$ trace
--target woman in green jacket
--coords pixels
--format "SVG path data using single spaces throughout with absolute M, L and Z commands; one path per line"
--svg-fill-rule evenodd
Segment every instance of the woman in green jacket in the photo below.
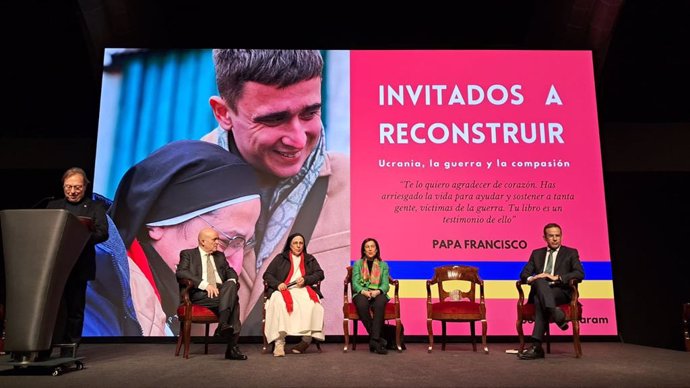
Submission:
M 378 241 L 372 238 L 367 238 L 362 242 L 361 253 L 361 258 L 355 262 L 352 273 L 353 298 L 358 314 L 370 337 L 370 351 L 380 354 L 387 354 L 386 343 L 385 339 L 381 338 L 381 333 L 384 321 L 385 306 L 389 299 L 387 294 L 389 289 L 389 269 L 387 263 L 381 259 Z M 369 311 L 373 311 L 373 319 Z

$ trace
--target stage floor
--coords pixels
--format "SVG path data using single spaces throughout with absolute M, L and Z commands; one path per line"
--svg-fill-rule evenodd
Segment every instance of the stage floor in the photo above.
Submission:
M 465 386 L 541 386 L 547 385 L 568 386 L 656 386 L 690 386 L 690 353 L 664 349 L 617 343 L 584 342 L 582 346 L 584 355 L 579 359 L 574 358 L 572 343 L 552 343 L 552 353 L 542 360 L 523 361 L 505 351 L 517 347 L 516 343 L 489 343 L 490 353 L 473 352 L 470 343 L 448 344 L 446 351 L 440 351 L 440 345 L 429 355 L 425 343 L 411 343 L 403 353 L 391 352 L 387 355 L 370 354 L 367 344 L 360 344 L 359 350 L 342 353 L 342 344 L 328 343 L 322 345 L 323 352 L 319 354 L 313 345 L 305 355 L 288 355 L 282 358 L 261 354 L 260 344 L 242 344 L 240 349 L 250 357 L 247 361 L 231 361 L 223 359 L 224 345 L 211 343 L 208 356 L 203 354 L 203 344 L 192 344 L 189 360 L 174 356 L 175 344 L 83 344 L 78 355 L 84 357 L 84 369 L 72 371 L 54 377 L 47 372 L 42 375 L 37 371 L 27 374 L 8 366 L 0 366 L 0 386 L 5 387 L 61 387 L 90 386 L 94 388 L 115 387 L 136 387 L 221 386 L 292 387 L 304 386 L 321 387 L 342 387 L 365 386 L 377 387 L 408 386 L 422 387 Z M 371 371 L 378 375 L 372 382 Z

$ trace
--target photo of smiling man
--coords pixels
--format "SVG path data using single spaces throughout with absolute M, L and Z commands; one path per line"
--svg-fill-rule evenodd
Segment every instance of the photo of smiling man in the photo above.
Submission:
M 216 144 L 241 157 L 257 170 L 262 194 L 262 213 L 256 228 L 257 246 L 244 257 L 240 294 L 243 306 L 244 335 L 261 335 L 262 305 L 258 303 L 264 291 L 262 277 L 271 258 L 279 252 L 291 231 L 300 230 L 309 242 L 310 252 L 318 256 L 327 279 L 340 279 L 349 263 L 350 239 L 349 209 L 350 203 L 349 159 L 346 155 L 326 151 L 324 126 L 321 119 L 323 58 L 318 50 L 214 50 L 213 54 L 219 95 L 209 99 L 218 127 L 202 139 Z M 329 281 L 321 285 L 326 310 L 325 333 L 339 333 L 342 318 L 338 303 L 341 291 L 340 281 Z

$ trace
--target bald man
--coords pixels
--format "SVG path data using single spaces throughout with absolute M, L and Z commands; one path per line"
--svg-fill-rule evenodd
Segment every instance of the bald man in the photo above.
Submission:
M 212 309 L 219 317 L 219 324 L 217 333 L 228 338 L 228 343 L 225 355 L 225 359 L 238 360 L 246 360 L 247 356 L 238 349 L 237 342 L 241 327 L 239 316 L 240 310 L 239 306 L 237 274 L 229 265 L 224 254 L 218 250 L 219 245 L 235 244 L 236 242 L 227 238 L 221 239 L 217 231 L 212 228 L 204 228 L 198 234 L 198 248 L 187 249 L 180 252 L 180 261 L 176 271 L 177 279 L 190 279 L 196 286 L 190 290 L 190 298 L 193 303 Z

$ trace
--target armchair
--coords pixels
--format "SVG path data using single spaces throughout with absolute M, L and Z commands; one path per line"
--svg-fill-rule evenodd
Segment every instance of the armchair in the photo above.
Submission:
M 352 279 L 352 267 L 348 265 L 346 276 L 344 280 L 343 310 L 344 318 L 343 322 L 344 338 L 345 342 L 343 352 L 348 352 L 350 338 L 349 333 L 349 322 L 353 321 L 353 330 L 354 336 L 352 346 L 352 350 L 356 350 L 356 338 L 358 331 L 358 326 L 357 321 L 360 319 L 355 304 L 351 301 Z M 402 352 L 401 336 L 402 326 L 400 319 L 399 284 L 398 281 L 389 276 L 389 283 L 393 286 L 394 294 L 393 303 L 386 303 L 384 320 L 389 320 L 394 319 L 396 323 L 396 348 L 398 352 Z
M 189 350 L 191 338 L 191 327 L 192 323 L 205 324 L 204 349 L 204 354 L 208 354 L 208 341 L 210 324 L 219 322 L 218 316 L 209 308 L 202 306 L 193 304 L 190 299 L 189 294 L 190 290 L 194 285 L 191 279 L 178 279 L 180 287 L 181 302 L 177 310 L 177 313 L 180 324 L 180 331 L 175 352 L 175 356 L 179 356 L 180 350 L 183 343 L 184 345 L 184 352 L 183 357 L 189 359 Z
M 576 356 L 578 358 L 582 356 L 582 352 L 579 335 L 579 322 L 582 316 L 582 305 L 579 301 L 578 283 L 582 282 L 578 279 L 573 279 L 568 283 L 572 290 L 571 299 L 569 303 L 557 306 L 564 312 L 566 321 L 572 322 L 573 340 Z M 522 324 L 526 322 L 534 322 L 535 316 L 535 306 L 531 303 L 527 303 L 524 296 L 524 292 L 522 288 L 522 283 L 519 279 L 516 283 L 519 296 L 517 304 L 517 317 L 516 326 L 520 343 L 520 353 L 524 350 L 525 344 Z M 549 326 L 547 326 L 546 335 L 547 353 L 550 353 L 550 333 Z
M 486 340 L 487 323 L 483 281 L 478 274 L 478 268 L 470 266 L 448 265 L 435 268 L 433 278 L 426 281 L 427 299 L 427 325 L 429 337 L 428 353 L 432 352 L 434 338 L 432 324 L 434 319 L 442 322 L 442 351 L 446 349 L 446 322 L 469 322 L 473 351 L 476 351 L 475 330 L 475 322 L 481 321 L 482 327 L 482 343 L 484 352 L 488 354 L 488 348 Z M 462 281 L 462 283 L 469 283 L 469 291 L 457 290 L 457 300 L 451 297 L 451 293 L 444 288 L 444 284 L 451 281 Z M 437 285 L 438 291 L 438 302 L 432 303 L 432 285 Z M 479 285 L 479 299 L 476 298 L 476 289 Z
M 266 337 L 265 333 L 266 311 L 266 305 L 271 295 L 267 295 L 269 287 L 267 282 L 264 280 L 264 290 L 262 298 L 263 298 L 262 326 L 262 337 L 263 341 L 262 350 L 262 354 L 267 354 L 271 353 L 273 349 L 269 349 L 269 344 Z M 316 345 L 318 354 L 322 352 L 320 344 L 321 341 L 313 340 L 312 342 Z M 314 287 L 320 290 L 320 286 L 321 282 L 319 281 Z

